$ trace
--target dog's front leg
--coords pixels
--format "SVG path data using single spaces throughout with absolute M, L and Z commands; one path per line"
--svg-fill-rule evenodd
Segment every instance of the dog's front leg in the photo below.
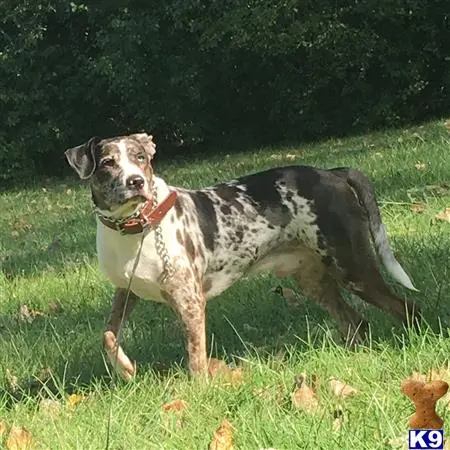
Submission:
M 113 303 L 106 331 L 103 338 L 104 348 L 110 361 L 114 368 L 126 381 L 130 381 L 134 377 L 136 369 L 122 349 L 120 345 L 118 347 L 117 338 L 119 330 L 129 316 L 133 309 L 139 299 L 135 294 L 129 292 L 127 301 L 127 290 L 118 288 L 115 292 L 113 299 Z
M 192 375 L 206 375 L 208 371 L 206 344 L 205 313 L 205 306 L 206 302 L 200 287 L 195 281 L 195 277 L 191 276 L 181 277 L 178 271 L 178 277 L 170 281 L 163 291 L 163 295 L 176 312 L 184 326 L 189 360 L 189 368 Z

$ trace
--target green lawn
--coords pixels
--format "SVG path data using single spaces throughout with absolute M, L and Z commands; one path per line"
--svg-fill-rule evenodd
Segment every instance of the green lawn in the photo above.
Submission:
M 95 225 L 88 189 L 74 177 L 63 181 L 51 180 L 0 194 L 0 420 L 29 429 L 38 448 L 59 449 L 105 449 L 108 418 L 111 405 L 110 449 L 206 449 L 223 417 L 233 424 L 235 449 L 372 449 L 393 448 L 389 441 L 404 437 L 413 405 L 400 391 L 400 382 L 414 371 L 423 372 L 446 364 L 450 354 L 448 332 L 450 297 L 450 223 L 436 219 L 435 215 L 450 205 L 450 135 L 440 121 L 423 126 L 289 148 L 265 148 L 246 153 L 182 160 L 155 164 L 156 172 L 169 183 L 194 188 L 277 165 L 308 164 L 325 167 L 348 165 L 364 170 L 373 181 L 394 250 L 421 293 L 411 293 L 392 283 L 395 293 L 417 300 L 423 306 L 429 327 L 424 326 L 419 334 L 406 332 L 386 315 L 361 304 L 372 325 L 372 340 L 366 347 L 350 352 L 332 341 L 336 330 L 331 319 L 308 299 L 295 309 L 270 290 L 280 282 L 269 276 L 241 281 L 208 305 L 208 338 L 212 355 L 243 367 L 244 381 L 233 387 L 218 378 L 204 386 L 188 378 L 183 337 L 172 311 L 164 305 L 141 301 L 124 331 L 124 349 L 138 364 L 138 377 L 130 384 L 121 383 L 111 392 L 109 372 L 102 351 L 102 334 L 109 311 L 112 288 L 98 270 L 95 255 Z M 295 376 L 302 372 L 319 376 L 320 410 L 314 415 L 292 407 L 290 399 Z M 327 379 L 333 375 L 360 390 L 358 394 L 341 402 L 348 419 L 340 430 L 332 431 L 333 413 L 340 403 L 329 391 Z M 188 403 L 181 420 L 162 410 L 162 404 L 180 398 Z M 444 429 L 450 434 L 450 412 L 442 400 L 437 407 L 447 421 Z M 40 401 L 48 397 L 62 406 L 53 415 Z M 75 392 L 87 398 L 70 409 L 66 399 Z M 45 313 L 29 320 L 19 310 L 26 304 L 31 312 Z M 410 210 L 414 203 L 423 204 L 423 212 Z

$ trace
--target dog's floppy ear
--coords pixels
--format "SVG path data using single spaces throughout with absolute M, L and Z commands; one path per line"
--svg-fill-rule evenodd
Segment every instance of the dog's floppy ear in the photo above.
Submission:
M 141 143 L 145 149 L 146 153 L 149 154 L 150 158 L 151 158 L 155 155 L 156 151 L 156 146 L 153 140 L 153 136 L 146 133 L 136 133 L 129 136 L 135 139 Z
M 81 179 L 89 179 L 92 175 L 95 170 L 96 166 L 94 151 L 96 146 L 100 140 L 98 137 L 93 137 L 85 143 L 75 147 L 66 150 L 65 153 L 66 158 L 71 167 L 76 171 Z

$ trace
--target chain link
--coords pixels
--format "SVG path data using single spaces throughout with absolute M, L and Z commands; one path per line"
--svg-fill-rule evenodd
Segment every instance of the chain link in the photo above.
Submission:
M 154 230 L 155 232 L 155 242 L 156 250 L 158 254 L 162 260 L 163 264 L 163 272 L 160 281 L 163 282 L 174 275 L 174 269 L 169 256 L 164 240 L 161 227 L 159 224 Z M 152 194 L 153 192 L 153 207 L 156 208 L 158 204 L 156 187 L 153 184 Z

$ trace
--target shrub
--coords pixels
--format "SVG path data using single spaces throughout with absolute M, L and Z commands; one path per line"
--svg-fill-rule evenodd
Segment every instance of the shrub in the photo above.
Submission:
M 166 148 L 225 140 L 270 143 L 286 140 L 315 138 L 331 134 L 345 134 L 370 128 L 390 126 L 444 114 L 450 110 L 448 56 L 450 42 L 446 1 L 406 0 L 397 3 L 366 0 L 339 3 L 320 0 L 313 2 L 254 0 L 232 0 L 228 2 L 189 0 L 154 1 L 150 6 L 132 1 L 94 6 L 54 0 L 43 2 L 5 0 L 0 6 L 0 76 L 4 83 L 0 96 L 0 162 L 4 168 L 0 174 L 2 180 L 13 178 L 18 168 L 26 167 L 39 172 L 60 174 L 63 150 L 94 135 L 106 136 L 149 129 Z

